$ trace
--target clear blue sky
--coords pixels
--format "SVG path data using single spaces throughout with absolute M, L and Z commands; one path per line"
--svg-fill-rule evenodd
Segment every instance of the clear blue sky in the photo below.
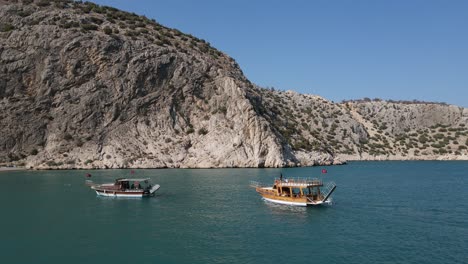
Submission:
M 233 57 L 240 65 L 247 77 L 256 84 L 284 90 L 291 89 L 302 93 L 317 94 L 334 101 L 367 97 L 385 99 L 438 101 L 468 107 L 468 0 L 433 1 L 427 0 L 350 0 L 332 1 L 324 0 L 270 1 L 240 0 L 231 1 L 213 0 L 137 0 L 100 0 L 95 2 L 154 18 L 160 23 L 207 40 L 215 47 Z

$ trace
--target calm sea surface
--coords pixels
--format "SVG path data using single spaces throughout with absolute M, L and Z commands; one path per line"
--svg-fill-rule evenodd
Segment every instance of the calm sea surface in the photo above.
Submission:
M 320 208 L 302 208 L 271 204 L 262 200 L 254 190 L 249 187 L 249 181 L 254 180 L 270 184 L 281 171 L 285 177 L 320 176 L 321 167 L 284 169 L 136 170 L 132 176 L 129 170 L 108 170 L 90 171 L 95 182 L 111 181 L 118 177 L 148 177 L 162 186 L 155 197 L 140 199 L 100 198 L 84 184 L 86 171 L 44 171 L 0 172 L 0 183 L 2 187 L 0 194 L 1 213 L 0 220 L 0 258 L 3 263 L 245 263 L 468 263 L 468 162 L 355 162 L 344 166 L 327 167 L 328 171 L 322 179 L 335 181 L 338 186 L 333 196 L 334 205 Z

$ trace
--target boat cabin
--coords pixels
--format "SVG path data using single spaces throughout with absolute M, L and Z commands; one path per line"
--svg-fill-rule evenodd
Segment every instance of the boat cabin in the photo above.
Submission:
M 119 190 L 148 190 L 152 188 L 152 186 L 149 180 L 151 180 L 149 178 L 133 179 L 124 178 L 120 178 L 115 180 L 115 184 L 114 185 L 118 187 Z
M 295 198 L 304 197 L 312 197 L 313 201 L 321 197 L 321 191 L 320 187 L 323 187 L 323 182 L 318 179 L 275 179 L 275 181 L 272 189 L 276 191 L 276 195 L 284 197 L 297 197 Z

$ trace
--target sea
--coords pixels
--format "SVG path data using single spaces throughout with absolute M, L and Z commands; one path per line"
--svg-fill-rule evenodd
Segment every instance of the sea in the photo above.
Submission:
M 327 173 L 322 173 L 322 167 L 267 169 L 172 169 L 124 170 L 73 170 L 0 172 L 0 255 L 1 263 L 212 263 L 357 263 L 362 264 L 373 263 L 468 263 L 468 161 L 382 161 L 378 162 L 351 162 L 346 165 L 326 167 Z M 252 180 L 270 185 L 281 173 L 285 177 L 317 177 L 327 181 L 334 181 L 337 186 L 331 205 L 319 207 L 295 207 L 273 204 L 263 200 L 249 185 Z M 110 182 L 119 177 L 147 177 L 162 187 L 153 198 L 120 198 L 98 197 L 85 183 L 87 172 L 94 182 Z

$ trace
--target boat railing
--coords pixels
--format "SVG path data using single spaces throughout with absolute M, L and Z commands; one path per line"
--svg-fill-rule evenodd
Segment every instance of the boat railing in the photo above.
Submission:
M 322 186 L 323 184 L 322 180 L 317 178 L 286 178 L 280 179 L 282 178 L 276 178 L 275 181 L 275 183 L 281 183 L 281 185 L 298 186 Z
M 333 182 L 329 182 L 322 188 L 322 192 L 324 196 L 322 202 L 326 202 L 326 201 L 328 198 L 333 192 L 336 188 L 336 184 Z

